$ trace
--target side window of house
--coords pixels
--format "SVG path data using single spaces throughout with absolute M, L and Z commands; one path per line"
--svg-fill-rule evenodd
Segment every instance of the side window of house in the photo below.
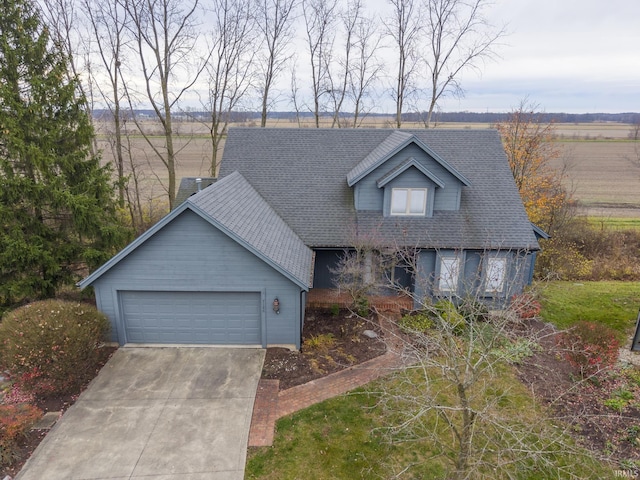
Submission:
M 427 189 L 425 188 L 393 188 L 391 198 L 391 215 L 425 215 L 426 211 Z
M 440 264 L 440 273 L 438 283 L 438 289 L 442 292 L 456 292 L 458 288 L 458 284 L 460 275 L 461 258 L 457 256 L 442 256 Z
M 507 262 L 506 258 L 496 257 L 486 259 L 485 282 L 485 292 L 488 293 L 494 294 L 503 292 L 506 276 Z

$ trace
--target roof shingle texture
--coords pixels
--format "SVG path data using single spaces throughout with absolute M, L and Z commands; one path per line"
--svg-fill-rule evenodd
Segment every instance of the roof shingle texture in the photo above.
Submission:
M 218 179 L 211 177 L 183 177 L 181 180 L 180 185 L 176 194 L 174 204 L 174 208 L 178 206 L 182 203 L 188 198 L 192 195 L 198 192 L 197 178 L 200 178 L 201 182 L 200 189 L 204 189 L 216 181 Z
M 191 205 L 230 233 L 280 269 L 296 279 L 308 289 L 310 287 L 313 264 L 313 253 L 294 232 L 265 201 L 240 173 L 234 172 L 185 200 Z
M 353 246 L 356 235 L 372 236 L 383 243 L 426 248 L 505 249 L 538 249 L 538 244 L 513 179 L 498 133 L 494 130 L 438 130 L 339 129 L 231 128 L 228 134 L 219 177 L 224 177 L 237 170 L 310 248 Z M 410 135 L 414 135 L 467 179 L 471 185 L 462 187 L 460 211 L 435 211 L 433 217 L 417 218 L 383 217 L 382 212 L 364 211 L 356 212 L 354 208 L 353 189 L 347 185 L 347 175 L 353 176 L 369 164 L 364 160 L 378 158 L 380 154 Z

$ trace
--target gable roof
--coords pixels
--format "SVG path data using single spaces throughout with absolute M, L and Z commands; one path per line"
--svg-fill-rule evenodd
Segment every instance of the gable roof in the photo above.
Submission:
M 465 177 L 415 136 L 415 135 L 408 132 L 395 130 L 369 154 L 350 171 L 347 176 L 348 185 L 352 186 L 394 155 L 412 143 L 417 145 L 437 162 L 441 165 L 462 183 L 468 186 L 469 182 Z
M 406 160 L 377 180 L 376 184 L 380 188 L 388 183 L 402 173 L 411 167 L 418 169 L 421 173 L 434 182 L 438 186 L 444 189 L 445 183 L 414 158 L 411 157 Z
M 234 172 L 214 184 L 191 196 L 154 226 L 135 240 L 100 268 L 77 284 L 82 288 L 88 286 L 121 261 L 184 211 L 188 209 L 197 214 L 247 249 L 302 288 L 308 290 L 311 286 L 313 271 L 313 253 L 294 232 L 263 199 L 241 174 Z
M 507 161 L 499 134 L 494 130 L 452 130 L 318 129 L 255 128 L 230 128 L 219 173 L 222 178 L 237 170 L 307 245 L 313 248 L 332 248 L 352 245 L 355 236 L 364 231 L 374 232 L 380 240 L 392 244 L 428 248 L 472 248 L 539 249 L 538 243 L 525 211 Z M 380 211 L 355 211 L 353 192 L 347 179 L 355 181 L 383 160 L 411 143 L 416 142 L 428 154 L 457 173 L 467 186 L 461 188 L 460 211 L 435 211 L 432 217 L 383 217 Z

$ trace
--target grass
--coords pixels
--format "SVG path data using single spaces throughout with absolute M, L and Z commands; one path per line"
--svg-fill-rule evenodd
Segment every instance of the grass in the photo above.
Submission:
M 244 479 L 312 479 L 316 480 L 390 478 L 417 479 L 450 479 L 451 469 L 447 451 L 438 448 L 438 444 L 448 445 L 454 441 L 449 428 L 443 427 L 434 415 L 422 422 L 428 430 L 438 432 L 438 442 L 421 439 L 395 444 L 388 443 L 381 430 L 386 424 L 385 419 L 394 418 L 393 412 L 384 411 L 378 403 L 379 392 L 385 390 L 400 392 L 404 389 L 419 386 L 419 382 L 408 387 L 406 383 L 389 376 L 351 393 L 321 403 L 279 420 L 273 446 L 249 449 Z M 562 451 L 557 440 L 563 439 L 571 446 L 571 441 L 567 439 L 551 424 L 539 421 L 537 426 L 526 430 L 530 435 L 529 441 L 537 441 L 539 433 L 549 440 L 549 449 L 546 459 L 550 464 L 518 471 L 515 467 L 506 475 L 502 475 L 490 468 L 482 473 L 483 478 L 513 478 L 517 479 L 550 478 L 570 478 L 564 472 L 572 472 L 575 478 L 606 478 L 608 466 L 589 460 L 588 454 L 580 455 L 571 447 L 572 452 Z M 510 422 L 536 422 L 540 408 L 530 396 L 528 391 L 516 378 L 510 368 L 505 366 L 485 392 Z M 480 436 L 492 435 L 495 441 L 504 431 L 494 431 L 489 423 Z M 433 386 L 440 393 L 440 402 L 446 402 L 448 397 L 436 377 Z M 394 476 L 407 465 L 413 465 L 403 476 Z M 500 459 L 504 461 L 509 455 L 498 449 Z
M 582 320 L 603 323 L 617 331 L 621 336 L 625 336 L 633 331 L 640 306 L 640 284 L 636 282 L 617 282 L 613 281 L 591 282 L 556 281 L 540 285 L 542 309 L 541 316 L 563 330 Z
M 598 217 L 592 216 L 587 219 L 589 224 L 595 227 L 604 229 L 625 230 L 635 230 L 640 229 L 640 218 L 610 217 Z
M 378 392 L 398 385 L 392 377 L 387 377 L 358 390 L 353 394 L 338 397 L 311 407 L 279 420 L 273 446 L 249 450 L 245 479 L 284 479 L 312 478 L 317 480 L 334 479 L 390 478 L 405 465 L 416 464 L 406 475 L 396 478 L 418 478 L 447 479 L 447 457 L 435 449 L 434 442 L 417 441 L 393 445 L 386 442 L 380 431 L 390 417 L 377 403 Z M 633 329 L 640 302 L 640 284 L 629 282 L 551 282 L 540 286 L 544 318 L 565 329 L 581 319 L 604 323 L 622 334 L 628 334 Z M 497 403 L 506 412 L 514 411 L 514 422 L 517 415 L 525 412 L 524 420 L 535 421 L 542 412 L 509 367 L 504 367 L 495 384 L 485 393 L 500 399 Z M 611 476 L 611 466 L 596 463 L 595 459 L 560 451 L 550 451 L 547 459 L 551 462 L 541 475 L 546 478 L 607 478 Z M 541 472 L 512 471 L 509 478 L 523 479 L 540 477 Z M 445 428 L 439 435 L 440 442 L 445 443 L 452 438 Z M 553 431 L 554 426 L 543 423 L 540 431 Z M 488 478 L 500 478 L 490 472 L 484 472 Z
M 372 408 L 375 403 L 375 398 L 359 389 L 356 394 L 337 397 L 291 415 L 278 421 L 276 428 L 276 436 L 272 447 L 249 450 L 245 479 L 276 479 L 280 480 L 310 478 L 321 480 L 338 479 L 375 478 L 380 472 L 380 467 L 389 453 L 390 448 L 371 432 L 378 423 L 377 415 Z

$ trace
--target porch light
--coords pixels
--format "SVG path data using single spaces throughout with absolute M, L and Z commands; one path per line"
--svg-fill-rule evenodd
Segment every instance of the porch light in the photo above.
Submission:
M 280 303 L 278 298 L 276 297 L 273 301 L 273 311 L 277 314 L 281 313 L 280 312 Z

